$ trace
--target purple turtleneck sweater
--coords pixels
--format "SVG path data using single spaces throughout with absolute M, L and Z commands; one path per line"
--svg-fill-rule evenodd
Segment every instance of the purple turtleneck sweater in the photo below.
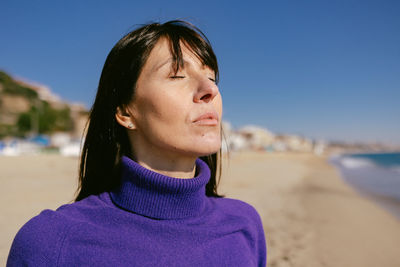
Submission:
M 205 196 L 205 186 L 210 178 L 210 171 L 206 163 L 198 159 L 196 163 L 196 177 L 189 179 L 181 179 L 165 176 L 147 169 L 127 157 L 122 157 L 122 182 L 118 190 L 90 196 L 78 202 L 61 206 L 56 211 L 45 210 L 25 224 L 16 235 L 9 254 L 7 266 L 192 266 L 266 266 L 266 244 L 260 217 L 254 208 L 244 202 L 234 199 L 209 197 Z

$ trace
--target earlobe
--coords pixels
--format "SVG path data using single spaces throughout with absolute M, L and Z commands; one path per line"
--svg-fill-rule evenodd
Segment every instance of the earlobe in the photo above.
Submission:
M 135 129 L 135 124 L 134 124 L 132 116 L 127 112 L 123 110 L 119 107 L 118 106 L 115 115 L 116 121 L 122 126 L 132 130 L 133 129 Z

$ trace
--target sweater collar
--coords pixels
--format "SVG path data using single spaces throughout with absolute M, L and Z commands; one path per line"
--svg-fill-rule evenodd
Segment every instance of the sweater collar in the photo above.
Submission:
M 196 177 L 189 179 L 183 179 L 166 176 L 145 168 L 124 155 L 121 160 L 122 174 L 122 178 L 121 185 L 115 190 L 110 193 L 111 197 L 115 204 L 126 210 L 148 217 L 159 219 L 176 219 L 189 217 L 198 215 L 203 210 L 206 200 L 205 187 L 210 178 L 210 171 L 208 165 L 203 161 L 199 159 L 196 160 Z

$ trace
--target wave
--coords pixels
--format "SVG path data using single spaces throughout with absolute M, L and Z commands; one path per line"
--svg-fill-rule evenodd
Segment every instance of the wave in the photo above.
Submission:
M 335 155 L 330 158 L 330 162 L 338 167 L 348 169 L 358 169 L 365 168 L 369 169 L 374 168 L 383 168 L 389 171 L 396 173 L 400 173 L 400 164 L 398 160 L 389 162 L 386 160 L 385 162 L 375 157 L 371 157 L 352 155 Z
M 391 161 L 387 164 L 389 161 L 380 161 L 375 158 L 368 158 L 365 156 L 341 155 L 336 155 L 330 158 L 329 162 L 339 170 L 342 177 L 345 181 L 362 194 L 376 201 L 398 217 L 400 220 L 400 166 L 397 159 Z M 390 205 L 381 199 L 391 199 L 393 205 Z
M 340 165 L 345 168 L 352 169 L 370 167 L 376 167 L 376 163 L 375 165 L 371 160 L 363 158 L 346 157 L 342 157 L 340 158 L 336 158 L 336 160 L 335 161 Z

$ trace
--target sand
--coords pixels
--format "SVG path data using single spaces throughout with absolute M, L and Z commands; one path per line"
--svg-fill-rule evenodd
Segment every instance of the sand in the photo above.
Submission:
M 252 204 L 258 211 L 263 221 L 268 247 L 268 266 L 294 266 L 298 267 L 329 266 L 351 267 L 364 266 L 400 266 L 400 221 L 373 202 L 364 198 L 343 182 L 335 169 L 327 163 L 325 158 L 309 154 L 296 154 L 290 153 L 270 154 L 254 152 L 250 153 L 231 153 L 229 161 L 224 160 L 223 175 L 219 191 L 228 197 L 237 198 Z M 5 265 L 7 255 L 13 238 L 20 227 L 33 216 L 47 208 L 53 209 L 72 200 L 75 192 L 78 160 L 55 155 L 40 155 L 42 156 L 0 157 L 0 208 L 1 212 L 0 223 L 0 266 Z

